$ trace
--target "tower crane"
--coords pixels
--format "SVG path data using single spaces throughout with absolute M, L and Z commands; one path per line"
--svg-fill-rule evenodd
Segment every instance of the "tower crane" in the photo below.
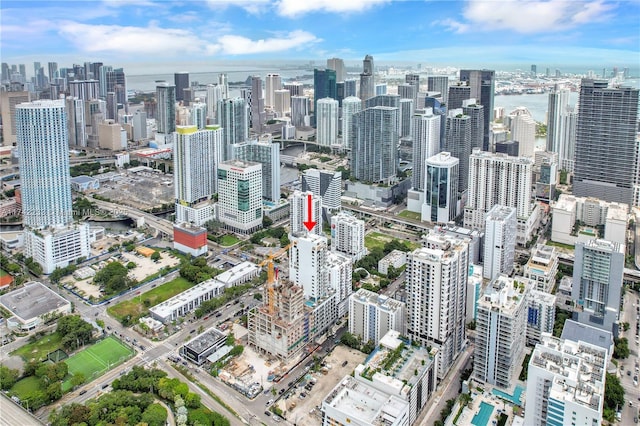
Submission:
M 275 303 L 275 299 L 274 295 L 275 291 L 275 285 L 276 277 L 274 269 L 274 260 L 280 257 L 288 251 L 291 247 L 295 245 L 295 242 L 291 242 L 279 250 L 275 253 L 268 255 L 266 259 L 259 263 L 258 266 L 263 267 L 267 264 L 267 280 L 266 287 L 267 285 L 268 310 L 269 314 L 273 314 L 275 310 L 274 303 Z

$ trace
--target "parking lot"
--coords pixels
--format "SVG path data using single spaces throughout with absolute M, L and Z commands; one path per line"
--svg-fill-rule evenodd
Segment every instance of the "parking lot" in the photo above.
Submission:
M 286 418 L 293 423 L 309 425 L 321 425 L 321 418 L 320 407 L 323 399 L 345 376 L 350 374 L 357 365 L 365 361 L 366 355 L 359 351 L 347 347 L 343 345 L 339 345 L 324 359 L 326 374 L 320 371 L 316 372 L 310 372 L 304 377 L 310 377 L 311 381 L 316 380 L 315 385 L 309 390 L 305 389 L 306 380 L 301 381 L 294 391 L 290 392 L 289 398 L 283 398 L 278 401 L 278 405 L 283 411 Z M 306 394 L 304 398 L 299 397 L 302 393 Z

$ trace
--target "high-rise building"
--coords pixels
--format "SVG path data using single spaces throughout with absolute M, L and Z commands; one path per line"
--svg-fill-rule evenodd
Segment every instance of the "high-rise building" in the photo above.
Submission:
M 292 125 L 299 128 L 300 127 L 309 126 L 310 122 L 309 118 L 311 114 L 310 109 L 310 102 L 308 96 L 291 96 L 291 121 Z
M 97 78 L 99 80 L 100 94 L 100 99 L 105 99 L 108 91 L 107 88 L 107 73 L 112 72 L 114 67 L 107 65 L 103 65 L 99 67 L 99 74 Z
M 265 106 L 273 108 L 275 107 L 275 90 L 282 90 L 282 80 L 280 74 L 267 74 L 265 81 Z
M 585 241 L 577 241 L 575 247 L 575 256 L 573 274 L 572 298 L 580 308 L 577 314 L 577 321 L 586 324 L 614 333 L 613 326 L 618 321 L 624 270 L 625 248 L 623 244 L 597 239 L 592 239 Z
M 71 185 L 69 170 L 69 155 L 67 121 L 64 100 L 42 101 L 20 104 L 16 106 L 17 143 L 20 155 L 21 189 L 23 220 L 25 227 L 25 255 L 31 257 L 42 266 L 43 272 L 49 274 L 57 267 L 64 267 L 81 257 L 90 256 L 89 237 L 89 228 L 87 224 L 73 224 Z
M 531 346 L 540 343 L 543 333 L 552 334 L 554 329 L 556 308 L 556 296 L 549 293 L 534 289 L 536 283 L 530 282 L 532 289 L 529 294 L 527 301 L 527 345 Z
M 245 161 L 256 162 L 262 164 L 262 194 L 263 198 L 276 204 L 280 198 L 280 143 L 267 139 L 260 139 L 254 139 L 238 144 L 233 144 L 233 158 Z
M 362 109 L 362 103 L 360 99 L 354 96 L 350 96 L 345 98 L 342 103 L 342 135 L 343 147 L 346 149 L 352 149 L 352 145 L 354 141 L 355 134 L 354 121 L 354 114 L 359 113 Z
M 415 113 L 412 118 L 413 123 L 411 136 L 413 147 L 413 166 L 412 182 L 413 188 L 422 191 L 425 187 L 425 174 L 426 160 L 440 152 L 440 127 L 441 121 L 439 116 L 433 114 L 433 108 L 426 108 Z M 457 177 L 456 179 L 456 191 L 457 189 Z
M 222 91 L 222 99 L 228 99 L 229 97 L 228 79 L 227 74 L 223 73 L 222 73 L 218 75 L 218 85 L 221 87 Z
M 428 234 L 426 247 L 419 248 L 408 254 L 406 271 L 408 334 L 411 340 L 419 343 L 424 346 L 439 346 L 438 378 L 442 379 L 453 365 L 464 347 L 465 337 L 465 311 L 469 251 L 467 241 L 432 232 Z
M 349 333 L 357 337 L 363 342 L 373 342 L 374 346 L 378 346 L 381 339 L 391 330 L 397 331 L 401 335 L 405 335 L 406 327 L 406 304 L 386 296 L 361 288 L 349 297 Z
M 254 232 L 262 227 L 263 212 L 262 205 L 262 165 L 258 163 L 234 160 L 219 162 L 217 175 L 218 187 L 218 218 L 225 226 L 234 231 L 246 234 Z
M 573 192 L 576 196 L 594 197 L 604 200 L 631 204 L 633 196 L 633 181 L 639 159 L 636 140 L 638 113 L 639 89 L 630 87 L 612 88 L 607 87 L 607 81 L 588 79 L 582 79 L 581 84 L 576 132 L 575 169 Z
M 471 93 L 471 89 L 467 83 L 462 83 L 460 82 L 455 85 L 450 86 L 448 90 L 448 100 L 447 109 L 452 110 L 462 108 L 464 100 L 472 98 Z
M 538 244 L 532 251 L 531 256 L 524 268 L 524 277 L 529 279 L 534 283 L 533 288 L 540 291 L 550 293 L 554 287 L 556 282 L 556 277 L 559 262 L 558 258 L 558 254 L 555 247 L 542 244 Z
M 412 133 L 412 118 L 414 114 L 414 99 L 400 99 L 398 109 L 398 134 L 399 138 L 410 138 Z
M 527 158 L 511 157 L 504 154 L 494 154 L 474 149 L 472 154 L 469 158 L 469 188 L 464 215 L 464 227 L 472 229 L 484 229 L 484 216 L 494 205 L 498 204 L 509 207 L 515 207 L 518 223 L 517 244 L 523 245 L 530 240 L 537 218 L 537 210 L 532 202 L 532 184 L 533 160 Z
M 10 146 L 16 144 L 17 140 L 16 107 L 17 105 L 29 102 L 29 92 L 25 91 L 2 91 L 0 94 L 0 108 L 2 116 L 2 133 L 5 146 Z
M 509 275 L 512 273 L 514 267 L 517 223 L 516 216 L 516 209 L 512 207 L 507 207 L 496 204 L 487 213 L 485 217 L 485 227 L 484 262 L 483 269 L 484 277 L 493 280 L 502 274 Z
M 156 131 L 158 136 L 165 141 L 167 141 L 176 128 L 176 87 L 167 83 L 159 83 L 156 87 L 157 113 L 156 122 Z
M 244 99 L 238 97 L 233 99 L 229 99 L 219 100 L 217 107 L 217 123 L 224 129 L 225 153 L 223 158 L 226 160 L 232 159 L 232 145 L 246 141 L 249 136 L 249 127 L 248 108 Z
M 148 138 L 147 129 L 147 115 L 144 111 L 136 110 L 133 116 L 132 124 L 133 130 L 133 141 L 138 142 Z
M 528 280 L 512 278 L 502 275 L 491 282 L 485 290 L 478 302 L 476 326 L 476 344 L 474 352 L 474 378 L 480 382 L 503 388 L 510 388 L 515 376 L 520 370 L 525 352 L 527 316 L 527 301 L 530 288 Z
M 605 395 L 605 382 L 609 355 L 605 349 L 586 342 L 561 339 L 545 334 L 535 347 L 528 365 L 524 424 L 534 426 L 559 425 L 600 425 L 603 419 Z
M 354 139 L 351 149 L 351 169 L 354 177 L 359 180 L 372 183 L 388 181 L 396 176 L 396 166 L 398 135 L 397 124 L 398 108 L 378 106 L 362 111 L 353 115 L 354 123 Z
M 58 66 L 57 62 L 49 62 L 48 65 L 48 73 L 49 81 L 53 83 L 54 79 L 58 77 L 57 70 L 58 72 Z M 92 77 L 96 79 L 99 77 L 96 75 Z
M 459 162 L 459 169 L 457 190 L 460 195 L 468 189 L 469 165 L 469 156 L 472 151 L 471 142 L 471 118 L 463 113 L 461 108 L 454 110 L 449 110 L 446 122 L 446 132 L 445 151 L 450 152 L 453 157 L 458 158 Z
M 343 82 L 345 83 L 344 90 L 344 97 L 357 96 L 358 79 L 347 79 Z
M 574 172 L 575 160 L 575 143 L 576 133 L 577 113 L 574 107 L 569 105 L 569 91 L 556 88 L 549 95 L 547 138 L 547 151 L 558 153 L 558 166 L 563 170 L 570 172 Z
M 279 117 L 283 117 L 291 113 L 291 96 L 289 90 L 285 89 L 274 90 L 274 104 L 273 108 Z
M 323 235 L 322 201 L 320 196 L 314 194 L 310 191 L 303 191 L 295 190 L 290 198 L 290 235 L 295 235 L 307 232 L 319 235 Z M 316 222 L 311 231 L 303 224 L 306 222 Z M 311 217 L 308 216 L 311 212 Z
M 315 195 L 320 197 L 322 201 L 323 216 L 328 220 L 329 215 L 338 211 L 341 207 L 341 198 L 342 176 L 341 172 L 333 172 L 325 170 L 311 169 L 306 169 L 302 176 L 302 191 L 310 191 Z
M 471 89 L 471 98 L 475 98 L 479 103 L 485 107 L 484 124 L 484 135 L 483 150 L 487 151 L 489 146 L 490 132 L 490 125 L 493 121 L 494 107 L 495 77 L 495 71 L 491 70 L 460 70 L 460 80 L 464 82 L 468 82 Z
M 193 102 L 190 107 L 191 111 L 190 120 L 190 124 L 197 126 L 198 129 L 201 130 L 205 128 L 207 123 L 207 104 L 196 99 L 196 102 Z
M 291 96 L 303 96 L 304 94 L 304 84 L 299 82 L 294 81 L 294 82 L 283 83 L 283 88 L 290 91 Z
M 319 145 L 329 147 L 337 145 L 338 133 L 338 124 L 339 108 L 337 100 L 330 98 L 325 98 L 317 101 L 315 114 L 316 120 L 316 140 Z
M 454 220 L 458 213 L 457 202 L 458 186 L 459 160 L 447 152 L 443 151 L 428 158 L 425 162 L 425 168 L 423 188 L 425 196 L 421 214 L 422 220 L 443 223 L 447 223 Z
M 420 75 L 418 74 L 410 73 L 405 75 L 405 82 L 412 85 L 416 87 L 416 93 L 419 91 L 420 87 Z
M 337 252 L 349 257 L 355 262 L 359 260 L 366 255 L 367 250 L 364 244 L 365 229 L 365 225 L 363 220 L 358 219 L 354 216 L 345 212 L 341 212 L 331 217 L 331 248 L 332 252 Z
M 360 75 L 360 88 L 359 97 L 363 102 L 372 97 L 375 96 L 375 89 L 374 66 L 373 57 L 370 55 L 366 55 L 363 61 L 363 71 Z
M 78 98 L 86 101 L 99 98 L 99 80 L 76 80 L 68 82 L 68 87 L 70 96 Z
M 413 85 L 409 83 L 404 83 L 397 86 L 398 95 L 403 99 L 411 99 L 415 102 L 417 101 L 417 97 L 418 91 L 417 86 Z
M 336 71 L 336 81 L 340 82 L 344 81 L 345 77 L 345 70 L 344 61 L 339 58 L 331 58 L 327 60 L 326 68 Z
M 518 107 L 508 115 L 512 140 L 519 142 L 519 157 L 534 158 L 536 127 L 536 123 L 528 109 L 524 107 Z
M 337 99 L 336 71 L 329 69 L 314 69 L 314 116 L 317 112 L 317 102 L 321 99 L 327 98 Z M 316 122 L 314 118 L 314 126 Z
M 176 101 L 184 101 L 184 89 L 190 88 L 189 77 L 189 73 L 185 71 L 174 74 L 174 83 L 176 90 Z
M 448 105 L 448 76 L 427 76 L 427 92 L 437 92 L 441 93 L 442 99 L 442 103 Z
M 294 285 L 302 287 L 305 299 L 309 299 L 312 301 L 317 301 L 326 296 L 330 290 L 328 279 L 327 261 L 328 251 L 327 239 L 324 235 L 320 235 L 304 232 L 293 236 L 295 243 L 290 249 L 289 258 L 289 268 L 290 279 Z
M 475 99 L 468 99 L 463 101 L 462 108 L 463 114 L 464 114 L 470 117 L 471 135 L 471 148 L 482 148 L 484 135 L 484 106 L 477 104 Z
M 261 135 L 265 121 L 265 108 L 262 84 L 262 80 L 260 76 L 251 76 L 251 101 L 250 105 L 251 113 L 250 112 L 251 129 Z
M 218 126 L 209 126 L 205 129 L 199 129 L 195 126 L 177 126 L 173 149 L 173 167 L 176 208 L 176 223 L 189 223 L 200 226 L 212 219 L 213 212 L 210 199 L 217 191 L 217 176 L 218 164 L 222 159 L 222 136 L 223 130 Z
M 353 260 L 349 257 L 341 253 L 330 251 L 327 256 L 327 264 L 330 292 L 333 292 L 337 309 L 337 318 L 343 318 L 348 312 L 348 305 L 349 297 L 352 293 L 353 264 Z
M 222 92 L 223 94 L 223 87 L 217 84 L 207 84 L 206 94 L 207 114 L 207 118 L 214 122 L 217 120 L 217 108 L 219 100 L 223 99 Z

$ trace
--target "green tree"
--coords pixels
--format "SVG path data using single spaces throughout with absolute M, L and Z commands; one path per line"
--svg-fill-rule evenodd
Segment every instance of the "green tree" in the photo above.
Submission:
M 614 339 L 614 352 L 613 357 L 617 359 L 627 359 L 630 353 L 628 345 L 628 339 L 623 337 L 624 338 L 618 338 Z
M 81 319 L 80 315 L 69 315 L 59 318 L 56 332 L 63 336 L 61 342 L 63 348 L 70 350 L 74 350 L 82 344 L 92 343 L 93 339 L 93 329 L 92 325 Z
M 154 251 L 152 255 L 151 256 L 151 260 L 156 261 L 160 260 L 161 259 L 161 255 L 159 251 Z
M 131 261 L 126 264 L 126 268 L 130 270 L 136 268 L 136 266 L 137 266 L 135 262 Z
M 263 216 L 262 225 L 264 229 L 268 228 L 273 224 L 273 220 L 267 216 L 265 215 Z
M 19 376 L 19 370 L 11 369 L 3 365 L 0 365 L 0 389 L 7 390 L 11 388 L 16 382 Z
M 83 373 L 77 373 L 72 376 L 71 381 L 72 386 L 75 387 L 82 385 L 84 383 L 86 379 Z
M 185 395 L 184 400 L 186 407 L 193 409 L 200 407 L 201 403 L 201 396 L 195 393 L 189 392 Z
M 141 422 L 145 423 L 149 426 L 165 426 L 167 417 L 167 412 L 165 408 L 161 405 L 156 403 L 152 403 L 154 404 L 149 405 L 142 414 Z
M 604 404 L 605 408 L 613 410 L 617 409 L 623 406 L 625 401 L 624 396 L 625 393 L 623 388 L 618 377 L 614 374 L 606 373 L 605 385 Z

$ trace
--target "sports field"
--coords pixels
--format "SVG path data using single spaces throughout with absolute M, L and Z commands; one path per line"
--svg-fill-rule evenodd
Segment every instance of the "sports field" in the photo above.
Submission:
M 79 373 L 83 374 L 87 382 L 91 381 L 108 370 L 125 361 L 133 354 L 133 350 L 129 349 L 116 339 L 112 337 L 109 337 L 70 357 L 64 361 L 68 366 L 69 374 L 72 375 Z

